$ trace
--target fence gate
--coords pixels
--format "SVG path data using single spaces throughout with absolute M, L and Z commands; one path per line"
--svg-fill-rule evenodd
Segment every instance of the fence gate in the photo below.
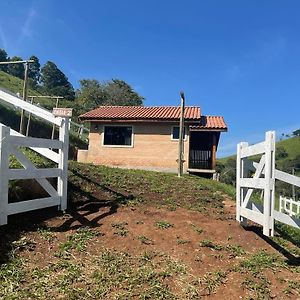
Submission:
M 0 123 L 0 176 L 1 180 L 0 185 L 0 225 L 7 224 L 7 216 L 14 214 L 57 205 L 62 210 L 67 209 L 67 182 L 68 160 L 69 138 L 69 118 L 56 117 L 48 111 L 24 101 L 13 95 L 4 91 L 0 90 L 0 100 L 20 108 L 46 121 L 59 127 L 59 139 L 55 140 L 29 137 L 27 137 Z M 8 197 L 9 181 L 20 179 L 35 179 L 39 184 L 49 195 L 49 197 L 12 203 L 8 203 Z M 29 148 L 50 160 L 57 165 L 53 168 L 37 168 L 26 156 L 19 148 Z M 11 169 L 9 166 L 9 156 L 13 154 L 23 167 L 22 169 Z M 51 185 L 47 178 L 57 178 L 57 184 L 56 188 Z
M 287 208 L 292 208 L 286 204 L 282 204 L 284 200 L 280 199 L 278 204 L 279 210 L 275 209 L 275 180 L 283 181 L 292 185 L 300 187 L 300 178 L 275 169 L 275 131 L 270 131 L 266 133 L 264 142 L 249 146 L 248 143 L 243 142 L 237 145 L 237 157 L 236 192 L 236 218 L 242 225 L 246 225 L 248 219 L 263 226 L 263 234 L 267 236 L 274 236 L 274 220 L 276 220 L 294 227 L 300 228 L 300 216 L 296 213 L 292 213 Z M 253 190 L 261 190 L 263 194 L 263 205 L 253 200 Z M 258 163 L 247 158 L 253 156 L 260 159 Z M 299 206 L 299 203 L 290 205 Z

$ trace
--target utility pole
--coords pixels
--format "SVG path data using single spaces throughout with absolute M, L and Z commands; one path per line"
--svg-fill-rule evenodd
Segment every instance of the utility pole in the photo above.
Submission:
M 51 137 L 52 141 L 54 139 L 55 129 L 55 124 L 53 124 Z M 56 103 L 55 108 L 58 108 L 59 103 L 59 99 L 60 99 L 64 98 L 62 97 L 57 96 L 56 99 Z
M 65 98 L 61 96 L 50 96 L 44 95 L 46 96 L 28 96 L 28 98 L 31 98 L 31 103 L 33 103 L 34 99 L 43 98 L 52 99 L 56 99 L 56 103 L 55 107 L 57 108 L 58 106 L 59 100 Z M 28 122 L 27 123 L 26 136 L 28 136 L 29 132 L 30 125 L 31 119 L 31 114 L 29 114 Z M 55 124 L 54 126 L 53 124 L 52 130 L 51 139 L 54 139 Z
M 24 80 L 23 89 L 23 99 L 25 102 L 27 98 L 28 82 L 28 74 L 29 64 L 34 62 L 34 60 L 24 60 L 22 61 L 16 61 L 0 62 L 0 64 L 18 64 L 20 63 L 25 64 Z M 21 134 L 25 134 L 25 128 L 24 115 L 25 113 L 23 109 L 21 111 L 20 127 L 19 131 Z
M 180 114 L 179 136 L 179 142 L 178 161 L 178 177 L 180 177 L 183 175 L 183 171 L 184 155 L 183 156 L 184 150 L 184 143 L 183 145 L 184 139 L 184 120 L 185 102 L 185 97 L 183 92 L 180 92 L 181 99 Z
M 292 197 L 294 201 L 296 201 L 295 192 L 295 187 L 296 186 L 292 185 Z M 292 168 L 292 175 L 295 175 L 295 168 Z
M 29 135 L 29 131 L 31 119 L 31 113 L 29 113 L 27 122 L 26 133 L 26 137 L 30 136 Z M 31 99 L 30 103 L 33 104 L 34 98 L 33 96 L 30 97 Z

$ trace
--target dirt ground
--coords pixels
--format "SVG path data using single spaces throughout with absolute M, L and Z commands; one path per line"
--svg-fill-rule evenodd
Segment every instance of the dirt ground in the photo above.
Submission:
M 235 221 L 235 202 L 220 191 L 228 188 L 210 181 L 193 177 L 186 177 L 180 180 L 171 175 L 118 170 L 74 165 L 70 177 L 70 185 L 69 197 L 72 202 L 66 214 L 58 213 L 56 209 L 47 209 L 9 217 L 9 226 L 0 228 L 0 299 L 156 299 L 300 299 L 300 253 L 299 244 L 291 237 L 277 235 L 271 239 L 264 237 L 261 228 L 250 223 L 246 229 L 242 227 Z
M 233 270 L 241 261 L 260 250 L 282 256 L 272 245 L 268 239 L 262 238 L 259 229 L 255 227 L 243 228 L 235 221 L 234 216 L 235 208 L 232 200 L 224 201 L 225 211 L 223 215 L 211 215 L 180 208 L 173 210 L 142 205 L 131 207 L 126 206 L 120 207 L 115 211 L 105 206 L 98 209 L 93 209 L 89 206 L 83 206 L 75 213 L 51 218 L 43 222 L 43 226 L 51 232 L 51 242 L 44 239 L 38 231 L 28 231 L 25 235 L 28 240 L 33 241 L 34 251 L 26 246 L 20 253 L 35 269 L 38 265 L 41 269 L 57 260 L 53 253 L 59 250 L 59 245 L 66 241 L 66 233 L 70 236 L 83 226 L 91 226 L 98 236 L 88 241 L 87 250 L 80 259 L 84 259 L 84 255 L 94 256 L 98 255 L 105 249 L 113 249 L 118 252 L 126 252 L 133 256 L 138 256 L 146 252 L 162 253 L 186 266 L 188 270 L 188 276 L 195 278 L 205 278 L 222 270 L 224 272 L 212 288 L 204 287 L 194 299 L 206 298 L 217 299 L 300 299 L 299 290 L 287 290 L 287 282 L 300 282 L 300 275 L 296 271 L 292 271 L 285 267 L 270 267 L 263 269 L 258 266 L 259 274 L 267 278 L 269 292 L 259 292 L 259 284 L 250 288 L 245 288 L 245 281 L 249 276 L 247 270 Z M 238 245 L 244 253 L 236 253 L 227 249 L 225 245 Z M 181 288 L 179 283 L 167 282 L 171 290 L 175 293 Z M 181 295 L 177 299 L 191 299 Z M 164 228 L 164 224 L 170 224 L 168 228 Z M 155 224 L 162 224 L 162 226 L 155 226 Z

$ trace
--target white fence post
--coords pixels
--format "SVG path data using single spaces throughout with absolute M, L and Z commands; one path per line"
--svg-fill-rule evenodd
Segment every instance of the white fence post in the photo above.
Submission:
M 60 126 L 59 133 L 59 140 L 64 143 L 63 144 L 63 148 L 59 150 L 59 161 L 58 168 L 62 170 L 62 173 L 60 177 L 58 177 L 58 185 L 57 189 L 61 200 L 60 201 L 60 210 L 66 210 L 67 206 L 67 183 L 68 173 L 67 175 L 68 169 L 68 162 L 69 140 L 69 118 L 63 118 L 62 125 Z
M 7 218 L 8 212 L 7 214 L 8 206 L 8 189 L 9 185 L 8 184 L 9 180 L 8 180 L 9 158 L 9 150 L 7 140 L 8 142 L 8 137 L 10 133 L 10 131 L 8 127 L 1 125 L 0 126 L 0 225 L 4 225 L 7 224 Z
M 274 218 L 273 214 L 274 210 L 275 182 L 275 131 L 268 131 L 266 134 L 266 149 L 265 156 L 266 154 L 265 161 L 265 178 L 264 201 L 264 206 L 263 213 L 264 211 L 263 228 L 263 234 L 267 236 L 274 236 Z
M 248 143 L 244 142 L 237 144 L 237 154 L 236 175 L 236 219 L 244 226 L 248 225 L 247 224 L 247 220 L 245 217 L 241 217 L 241 208 L 244 198 L 244 188 L 241 188 L 240 183 L 240 179 L 245 177 L 245 167 L 243 159 L 241 157 L 241 151 L 243 148 L 248 146 Z

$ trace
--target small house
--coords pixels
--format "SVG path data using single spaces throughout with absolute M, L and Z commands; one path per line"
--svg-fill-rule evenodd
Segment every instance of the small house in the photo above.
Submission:
M 78 150 L 78 161 L 104 165 L 162 171 L 176 171 L 178 164 L 178 152 L 180 107 L 172 106 L 151 107 L 141 106 L 102 106 L 80 116 L 80 120 L 86 122 L 90 122 L 90 129 L 88 150 Z M 184 118 L 184 171 L 211 174 L 215 173 L 216 159 L 216 154 L 219 142 L 221 132 L 227 132 L 227 126 L 222 116 L 205 116 L 201 115 L 200 107 L 189 106 L 185 107 Z

